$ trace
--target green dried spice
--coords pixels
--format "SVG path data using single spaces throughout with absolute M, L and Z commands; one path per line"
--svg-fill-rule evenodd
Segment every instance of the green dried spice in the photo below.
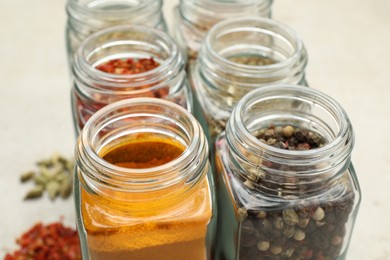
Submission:
M 30 181 L 34 182 L 35 186 L 26 194 L 25 199 L 34 199 L 41 198 L 44 193 L 46 192 L 51 200 L 55 200 L 59 196 L 64 199 L 66 199 L 71 195 L 72 191 L 72 180 L 74 165 L 74 160 L 69 160 L 64 157 L 58 153 L 53 153 L 51 157 L 47 159 L 40 160 L 36 163 L 38 168 L 37 173 L 33 171 L 29 171 L 21 175 L 20 179 L 22 183 L 26 183 Z

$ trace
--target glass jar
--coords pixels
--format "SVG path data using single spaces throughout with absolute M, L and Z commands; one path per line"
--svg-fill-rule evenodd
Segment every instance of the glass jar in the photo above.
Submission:
M 74 77 L 72 91 L 72 108 L 75 128 L 77 133 L 82 129 L 89 117 L 99 109 L 108 104 L 123 99 L 137 97 L 156 97 L 169 100 L 182 106 L 192 112 L 192 95 L 187 79 L 185 68 L 185 60 L 178 46 L 166 33 L 150 27 L 134 25 L 133 26 L 121 25 L 102 30 L 91 35 L 82 43 L 75 56 L 72 69 Z M 138 67 L 133 66 L 136 61 L 143 61 L 147 64 L 154 64 L 151 69 L 145 65 L 144 71 L 138 71 Z M 120 66 L 132 66 L 130 70 Z M 116 69 L 112 71 L 104 69 L 105 67 Z M 118 65 L 111 64 L 114 60 Z M 123 69 L 127 70 L 126 74 Z
M 271 17 L 271 10 L 272 0 L 232 0 L 228 1 L 214 0 L 180 0 L 179 5 L 174 9 L 175 19 L 175 24 L 174 35 L 179 44 L 186 53 L 188 58 L 190 61 L 196 58 L 202 42 L 207 32 L 212 26 L 220 21 L 240 16 L 252 16 Z
M 203 125 L 212 142 L 218 134 L 224 130 L 234 105 L 247 93 L 252 90 L 269 84 L 284 83 L 306 85 L 305 70 L 308 59 L 304 45 L 298 34 L 285 24 L 266 18 L 250 18 L 239 18 L 223 21 L 214 26 L 207 35 L 201 49 L 199 57 L 191 66 L 189 74 L 194 95 L 195 107 L 195 114 L 198 119 L 204 117 Z
M 213 247 L 213 238 L 216 226 L 215 219 L 216 214 L 213 182 L 211 176 L 208 159 L 208 145 L 200 125 L 188 111 L 169 101 L 153 98 L 136 98 L 120 101 L 109 105 L 100 110 L 89 120 L 79 136 L 75 153 L 76 165 L 74 186 L 77 223 L 81 244 L 83 259 L 170 259 L 210 259 Z
M 67 0 L 66 9 L 68 17 L 66 29 L 66 42 L 69 64 L 72 64 L 73 56 L 81 42 L 88 36 L 97 31 L 116 25 L 125 24 L 129 25 L 134 24 L 138 24 L 157 28 L 164 31 L 168 31 L 162 11 L 163 0 Z
M 345 259 L 346 254 L 361 199 L 361 194 L 358 182 L 351 160 L 351 154 L 354 143 L 354 137 L 351 124 L 346 113 L 340 105 L 330 97 L 319 91 L 302 86 L 278 84 L 257 89 L 250 92 L 239 102 L 233 111 L 225 132 L 219 135 L 215 143 L 215 152 L 217 183 L 218 211 L 221 217 L 218 221 L 217 251 L 221 259 Z

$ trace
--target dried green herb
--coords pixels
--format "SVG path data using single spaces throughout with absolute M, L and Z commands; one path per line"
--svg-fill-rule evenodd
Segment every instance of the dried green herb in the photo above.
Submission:
M 59 196 L 64 199 L 68 198 L 71 194 L 72 190 L 72 180 L 74 165 L 74 161 L 67 159 L 58 153 L 54 153 L 50 158 L 44 159 L 37 162 L 38 171 L 30 171 L 23 173 L 20 177 L 20 181 L 24 183 L 32 181 L 36 185 L 25 195 L 25 200 L 41 198 L 44 193 L 46 192 L 51 200 L 55 200 Z
M 24 199 L 26 200 L 38 198 L 42 196 L 44 190 L 44 186 L 40 185 L 36 185 L 35 187 L 30 190 L 29 190 Z
M 29 172 L 24 173 L 20 176 L 20 180 L 21 182 L 25 182 L 30 180 L 34 177 L 35 173 L 36 172 L 31 171 L 27 171 Z

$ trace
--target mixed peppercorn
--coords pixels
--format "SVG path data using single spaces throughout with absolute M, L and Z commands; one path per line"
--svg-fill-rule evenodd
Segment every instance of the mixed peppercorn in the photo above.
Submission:
M 240 260 L 247 259 L 337 259 L 340 254 L 346 233 L 346 224 L 352 211 L 354 203 L 354 194 L 348 187 L 341 196 L 332 200 L 310 199 L 300 199 L 292 194 L 310 194 L 318 183 L 311 185 L 307 183 L 300 185 L 299 168 L 296 177 L 281 176 L 276 177 L 264 171 L 248 171 L 247 179 L 243 181 L 244 186 L 255 193 L 264 192 L 278 198 L 284 206 L 279 208 L 257 209 L 247 208 L 243 205 L 237 210 L 241 220 L 240 251 Z M 283 126 L 272 126 L 255 131 L 253 135 L 266 144 L 280 149 L 291 150 L 307 150 L 322 147 L 326 142 L 325 138 L 312 130 L 287 125 Z M 268 161 L 261 162 L 267 167 L 288 172 L 292 168 L 288 166 Z

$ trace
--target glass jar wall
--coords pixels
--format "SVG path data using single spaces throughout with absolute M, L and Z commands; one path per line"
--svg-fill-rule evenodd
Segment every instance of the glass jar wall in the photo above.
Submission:
M 89 117 L 98 110 L 106 105 L 122 99 L 137 97 L 154 97 L 166 99 L 178 104 L 191 111 L 192 107 L 192 96 L 185 70 L 185 59 L 180 50 L 171 37 L 159 30 L 150 27 L 134 25 L 130 26 L 121 25 L 102 30 L 93 34 L 83 41 L 76 54 L 72 67 L 74 78 L 72 90 L 72 108 L 75 128 L 77 133 L 82 129 Z
M 208 145 L 200 125 L 187 110 L 171 102 L 154 98 L 134 98 L 117 102 L 103 108 L 92 116 L 79 136 L 75 151 L 76 165 L 74 189 L 78 231 L 81 241 L 83 259 L 161 259 L 192 259 L 196 260 L 212 259 L 214 238 L 216 225 L 214 221 L 216 215 L 214 189 L 208 162 Z
M 180 0 L 179 5 L 174 9 L 175 19 L 175 29 L 174 31 L 175 37 L 179 44 L 187 54 L 187 56 L 190 61 L 196 58 L 202 42 L 208 30 L 215 24 L 220 21 L 240 16 L 252 16 L 271 17 L 271 10 L 272 0 L 232 0 L 228 1 L 214 0 Z
M 190 67 L 190 82 L 196 98 L 195 113 L 197 117 L 205 120 L 204 126 L 212 141 L 224 128 L 234 106 L 245 94 L 254 89 L 270 84 L 282 83 L 299 84 L 306 85 L 305 70 L 307 62 L 307 55 L 303 42 L 297 33 L 285 24 L 266 18 L 254 18 L 249 17 L 225 20 L 215 25 L 208 33 L 202 46 L 199 57 Z
M 69 64 L 73 59 L 73 55 L 82 41 L 88 36 L 95 32 L 108 27 L 123 24 L 131 25 L 132 24 L 136 24 L 148 26 L 160 29 L 160 30 L 167 31 L 166 23 L 162 11 L 163 0 L 75 0 L 68 0 L 66 6 L 68 18 L 66 30 L 66 42 Z
M 218 258 L 223 259 L 345 259 L 346 254 L 361 198 L 359 184 L 351 160 L 351 154 L 354 143 L 354 137 L 351 124 L 346 113 L 338 103 L 322 92 L 301 86 L 278 84 L 257 89 L 250 92 L 239 102 L 233 111 L 225 132 L 218 137 L 215 143 L 215 152 L 219 214 L 218 225 Z

